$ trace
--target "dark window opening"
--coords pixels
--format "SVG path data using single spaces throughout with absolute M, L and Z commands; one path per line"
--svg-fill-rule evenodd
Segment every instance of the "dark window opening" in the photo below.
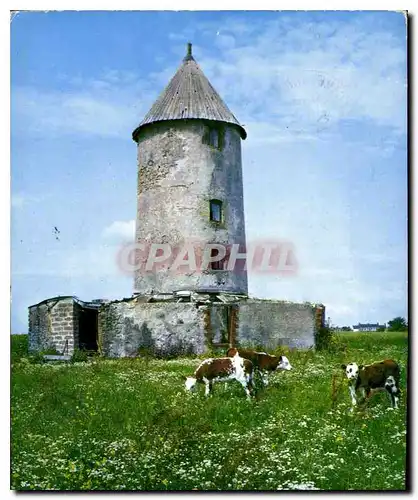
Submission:
M 210 129 L 209 136 L 209 144 L 214 147 L 217 148 L 219 147 L 219 133 L 217 129 Z
M 214 261 L 210 263 L 210 269 L 213 270 L 227 270 L 227 267 L 230 254 L 230 251 L 231 250 L 227 249 L 224 257 L 218 261 Z M 217 249 L 211 249 L 211 258 L 216 257 L 219 253 Z
M 229 343 L 229 334 L 230 316 L 230 312 L 231 306 L 225 306 L 227 307 L 223 307 L 222 316 L 223 316 L 220 331 L 220 342 L 221 344 L 225 344 Z
M 210 203 L 210 220 L 214 222 L 218 222 L 218 223 L 222 222 L 222 202 L 218 200 L 211 200 Z
M 206 127 L 202 140 L 203 143 L 209 145 L 214 148 L 219 150 L 223 150 L 224 136 L 224 128 L 217 126 L 210 127 Z
M 210 263 L 210 268 L 213 270 L 223 270 L 223 259 L 211 262 Z M 217 256 L 219 252 L 217 249 L 211 249 L 211 253 L 210 257 L 212 258 Z

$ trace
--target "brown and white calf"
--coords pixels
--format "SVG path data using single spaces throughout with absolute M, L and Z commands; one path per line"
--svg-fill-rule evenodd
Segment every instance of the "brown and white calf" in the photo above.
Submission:
M 399 383 L 400 375 L 400 369 L 398 364 L 395 360 L 388 359 L 383 361 L 378 362 L 368 365 L 358 365 L 354 362 L 347 365 L 343 364 L 340 368 L 344 369 L 347 377 L 350 382 L 349 388 L 353 405 L 357 405 L 357 399 L 356 395 L 358 390 L 361 389 L 363 393 L 363 397 L 369 397 L 372 389 L 385 389 L 389 394 L 391 402 L 393 408 L 398 408 L 398 404 L 400 393 Z
M 254 370 L 259 372 L 264 385 L 268 385 L 268 374 L 277 370 L 291 370 L 292 367 L 287 357 L 283 355 L 279 356 L 271 355 L 264 352 L 259 352 L 249 349 L 237 348 L 233 347 L 228 349 L 227 354 L 229 357 L 233 356 L 237 353 L 242 357 L 250 360 L 253 364 Z
M 212 390 L 213 383 L 219 381 L 224 382 L 232 380 L 238 381 L 243 387 L 248 397 L 250 397 L 253 390 L 252 380 L 253 376 L 253 365 L 251 361 L 237 355 L 233 357 L 217 358 L 210 358 L 203 361 L 196 370 L 193 377 L 187 377 L 185 383 L 186 389 L 190 391 L 194 389 L 197 383 L 205 383 L 205 395 L 208 396 Z

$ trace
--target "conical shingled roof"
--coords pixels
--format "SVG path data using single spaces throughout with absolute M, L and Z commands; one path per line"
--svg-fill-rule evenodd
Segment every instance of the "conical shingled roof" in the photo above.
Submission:
M 246 132 L 205 76 L 193 57 L 191 51 L 191 46 L 189 42 L 187 54 L 178 70 L 138 127 L 134 131 L 132 135 L 135 141 L 141 128 L 149 124 L 167 120 L 200 119 L 213 120 L 237 125 L 242 139 L 246 138 Z

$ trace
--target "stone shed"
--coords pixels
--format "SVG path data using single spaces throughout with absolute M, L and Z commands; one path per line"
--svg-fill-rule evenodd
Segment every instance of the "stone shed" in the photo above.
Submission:
M 81 349 L 93 351 L 98 351 L 97 338 L 97 331 L 98 313 L 101 301 L 84 302 L 73 296 L 60 296 L 51 298 L 29 307 L 29 328 L 28 332 L 29 342 L 29 352 L 45 351 L 54 348 L 58 353 L 72 355 L 75 349 Z

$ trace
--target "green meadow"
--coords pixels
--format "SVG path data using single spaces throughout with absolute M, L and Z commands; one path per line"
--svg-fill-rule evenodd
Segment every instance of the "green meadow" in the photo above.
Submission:
M 191 375 L 203 357 L 163 360 L 150 358 L 118 359 L 93 358 L 85 362 L 63 363 L 41 363 L 27 354 L 26 335 L 12 336 L 12 372 L 11 387 L 12 443 L 11 488 L 17 490 L 378 490 L 404 490 L 406 463 L 406 378 L 408 343 L 407 333 L 349 333 L 338 333 L 330 351 L 285 350 L 294 370 L 272 374 L 268 388 L 258 387 L 256 399 L 248 401 L 241 386 L 236 382 L 215 384 L 213 396 L 205 399 L 203 386 L 196 394 L 185 393 L 182 376 Z M 340 365 L 348 362 L 369 363 L 391 357 L 400 363 L 402 372 L 400 410 L 391 410 L 387 394 L 378 393 L 352 411 L 348 389 Z

